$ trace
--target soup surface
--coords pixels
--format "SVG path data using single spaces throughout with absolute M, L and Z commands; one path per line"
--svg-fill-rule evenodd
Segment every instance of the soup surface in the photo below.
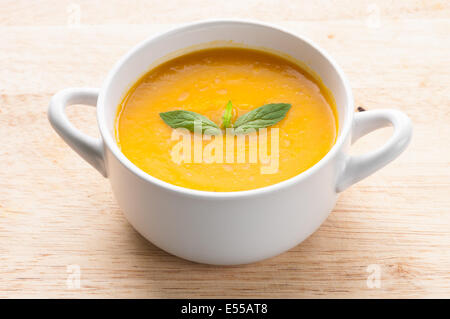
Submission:
M 128 159 L 145 172 L 159 179 L 178 186 L 205 191 L 238 191 L 254 189 L 274 184 L 289 179 L 313 166 L 328 152 L 335 142 L 337 134 L 337 119 L 333 98 L 325 87 L 299 66 L 281 57 L 261 51 L 238 48 L 217 48 L 193 52 L 163 63 L 146 74 L 130 89 L 119 107 L 116 122 L 116 140 L 122 152 Z M 200 142 L 191 140 L 192 161 L 174 161 L 173 151 L 182 139 L 173 137 L 174 130 L 163 121 L 158 113 L 176 110 L 192 111 L 203 115 L 220 125 L 227 101 L 233 103 L 232 120 L 256 108 L 269 103 L 290 103 L 291 107 L 284 118 L 276 124 L 267 128 L 267 144 L 265 152 L 270 160 L 259 155 L 262 150 L 261 131 L 245 137 L 245 160 L 238 162 L 239 151 L 237 137 L 209 136 Z M 213 163 L 195 160 L 195 151 L 206 152 L 214 148 L 207 146 L 217 142 L 217 148 L 209 154 L 220 154 L 220 146 L 223 151 L 223 162 L 216 157 Z M 249 137 L 257 137 L 258 158 L 256 162 L 250 160 L 250 151 L 256 150 Z M 226 155 L 228 140 L 229 144 L 228 151 L 234 150 L 234 154 Z M 188 133 L 193 137 L 202 138 L 201 134 Z M 270 166 L 274 169 L 264 172 L 262 168 Z M 274 146 L 278 151 L 278 157 L 270 157 L 276 153 Z M 276 135 L 272 129 L 278 129 Z M 278 139 L 272 141 L 272 135 Z

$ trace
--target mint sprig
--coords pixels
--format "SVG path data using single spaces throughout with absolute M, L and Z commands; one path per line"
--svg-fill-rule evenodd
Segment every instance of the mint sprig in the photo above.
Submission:
M 285 103 L 273 103 L 264 105 L 241 116 L 236 120 L 234 124 L 231 123 L 232 113 L 232 104 L 230 100 L 226 106 L 222 119 L 222 128 L 227 129 L 225 128 L 233 127 L 233 132 L 236 134 L 247 134 L 255 131 L 261 128 L 265 128 L 274 125 L 283 119 L 291 107 L 291 104 Z M 201 125 L 202 134 L 215 135 L 222 133 L 218 125 L 206 117 L 200 114 L 194 112 L 181 110 L 160 113 L 160 116 L 166 124 L 173 128 L 185 128 L 194 133 L 195 125 Z

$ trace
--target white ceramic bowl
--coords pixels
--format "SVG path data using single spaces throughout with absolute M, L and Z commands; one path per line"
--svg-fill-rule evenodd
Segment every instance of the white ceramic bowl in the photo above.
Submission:
M 276 27 L 262 23 L 231 20 L 218 20 L 190 24 L 151 38 L 134 48 L 115 65 L 101 89 L 74 88 L 60 91 L 51 99 L 48 116 L 56 132 L 80 155 L 104 176 L 109 178 L 116 198 L 127 219 L 140 234 L 165 251 L 188 260 L 204 263 L 226 265 L 255 262 L 281 253 L 299 244 L 319 227 L 334 207 L 339 192 L 376 171 L 398 156 L 406 147 L 411 137 L 412 127 L 408 117 L 397 110 L 375 110 L 355 114 L 351 89 L 342 71 L 331 57 L 307 39 Z M 140 170 L 121 153 L 114 139 L 114 122 L 117 109 L 122 97 L 135 82 L 158 61 L 182 49 L 206 43 L 216 43 L 229 40 L 247 46 L 278 51 L 306 64 L 319 75 L 326 86 L 332 91 L 337 104 L 340 127 L 337 141 L 330 151 L 316 164 L 306 171 L 288 180 L 266 187 L 254 190 L 234 192 L 207 192 L 178 187 L 155 178 Z M 95 139 L 80 132 L 69 122 L 64 111 L 65 107 L 72 104 L 89 104 L 97 107 L 97 115 L 101 138 Z M 371 131 L 389 125 L 394 127 L 393 135 L 384 146 L 367 154 L 359 156 L 348 156 L 348 150 L 352 142 Z

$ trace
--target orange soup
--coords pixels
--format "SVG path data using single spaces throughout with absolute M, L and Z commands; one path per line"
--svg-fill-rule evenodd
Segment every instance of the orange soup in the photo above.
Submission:
M 223 192 L 249 190 L 268 186 L 291 178 L 310 168 L 326 155 L 335 142 L 338 125 L 333 97 L 320 81 L 298 65 L 282 57 L 258 50 L 239 48 L 213 48 L 194 52 L 175 58 L 156 67 L 143 76 L 128 92 L 119 107 L 116 122 L 116 140 L 123 154 L 138 167 L 150 175 L 171 184 L 198 190 Z M 181 135 L 164 121 L 160 113 L 180 110 L 194 112 L 209 119 L 219 127 L 224 123 L 226 105 L 230 102 L 231 118 L 228 131 L 221 127 L 223 134 L 209 135 L 183 131 Z M 272 103 L 283 103 L 291 105 L 288 110 L 276 123 L 246 134 L 233 134 L 233 127 L 241 116 L 260 107 Z M 261 117 L 258 125 L 269 125 L 265 117 Z M 181 159 L 176 154 L 182 154 Z

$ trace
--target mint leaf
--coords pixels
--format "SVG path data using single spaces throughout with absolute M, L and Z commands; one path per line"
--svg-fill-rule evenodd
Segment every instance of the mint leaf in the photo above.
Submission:
M 282 103 L 273 103 L 264 105 L 245 114 L 239 117 L 234 124 L 234 132 L 237 134 L 245 134 L 256 130 L 260 128 L 264 128 L 275 124 L 282 120 L 286 115 L 292 104 Z
M 178 110 L 161 113 L 159 114 L 162 119 L 166 124 L 175 129 L 180 128 L 185 128 L 194 133 L 194 125 L 201 125 L 201 131 L 203 134 L 212 135 L 221 134 L 220 128 L 212 121 L 206 117 L 200 114 L 194 112 L 181 110 Z
M 223 115 L 222 118 L 222 128 L 228 128 L 232 126 L 231 124 L 232 112 L 232 103 L 230 99 L 227 104 Z

